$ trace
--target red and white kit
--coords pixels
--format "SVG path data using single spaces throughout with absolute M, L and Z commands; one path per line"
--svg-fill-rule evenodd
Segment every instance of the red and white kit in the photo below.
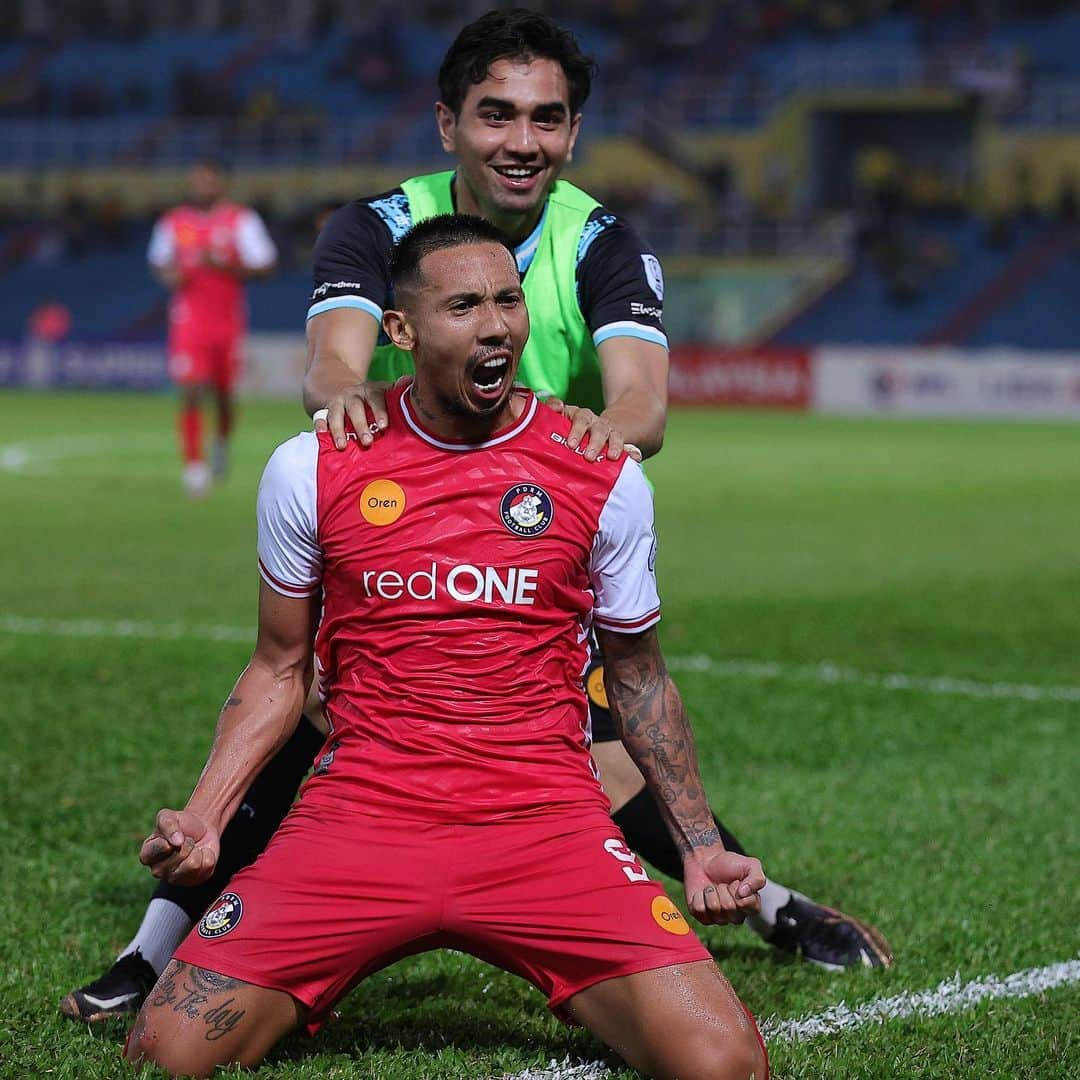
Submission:
M 447 443 L 424 429 L 409 402 L 407 385 L 387 395 L 391 425 L 366 452 L 354 441 L 338 453 L 327 434 L 302 434 L 279 447 L 266 467 L 259 495 L 259 571 L 270 586 L 288 597 L 322 594 L 323 611 L 316 649 L 332 732 L 299 803 L 257 863 L 241 873 L 177 952 L 177 958 L 252 982 L 284 990 L 311 1007 L 314 1022 L 358 979 L 408 953 L 443 946 L 465 950 L 522 975 L 545 991 L 553 1007 L 601 979 L 709 957 L 660 886 L 649 880 L 613 823 L 589 753 L 588 712 L 583 684 L 589 626 L 638 633 L 660 620 L 651 496 L 639 466 L 628 459 L 590 463 L 564 446 L 569 422 L 522 391 L 520 418 L 481 445 Z
M 262 220 L 253 209 L 224 201 L 205 211 L 191 205 L 183 205 L 164 214 L 155 225 L 148 250 L 148 261 L 158 269 L 177 268 L 182 278 L 171 299 L 169 313 L 169 336 L 170 376 L 179 383 L 210 383 L 229 390 L 240 374 L 241 343 L 247 326 L 243 279 L 226 269 L 230 266 L 259 271 L 274 265 L 277 251 Z

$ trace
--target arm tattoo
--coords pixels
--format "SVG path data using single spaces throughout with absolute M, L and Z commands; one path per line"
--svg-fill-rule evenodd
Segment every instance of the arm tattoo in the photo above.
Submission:
M 605 634 L 603 645 L 610 708 L 626 748 L 657 796 L 666 820 L 682 853 L 721 842 L 698 771 L 693 737 L 678 690 L 668 675 L 653 631 L 640 635 Z
M 205 1035 L 206 1041 L 216 1041 L 235 1029 L 246 1014 L 246 1010 L 238 1007 L 235 994 L 229 993 L 246 985 L 242 981 L 178 961 L 172 960 L 159 980 L 149 1001 L 152 1008 L 168 1008 L 193 1020 L 202 1020 L 207 1029 Z
M 231 695 L 227 700 L 224 706 L 225 709 L 238 707 L 243 704 L 242 699 Z

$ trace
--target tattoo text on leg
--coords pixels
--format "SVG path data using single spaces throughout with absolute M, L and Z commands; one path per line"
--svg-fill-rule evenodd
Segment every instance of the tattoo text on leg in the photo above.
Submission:
M 216 1041 L 235 1029 L 244 1017 L 246 1010 L 236 1007 L 235 990 L 242 985 L 241 981 L 209 970 L 189 965 L 181 961 L 172 960 L 161 978 L 149 1003 L 156 1008 L 170 1007 L 173 1011 L 194 1020 L 202 1020 L 207 1027 L 205 1041 Z

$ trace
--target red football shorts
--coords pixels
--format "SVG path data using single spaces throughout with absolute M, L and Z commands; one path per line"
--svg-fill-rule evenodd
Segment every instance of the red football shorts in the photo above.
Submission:
M 604 810 L 479 825 L 434 825 L 309 806 L 300 801 L 255 864 L 241 871 L 174 954 L 177 959 L 258 985 L 287 992 L 310 1009 L 309 1030 L 314 1031 L 337 1000 L 361 979 L 408 955 L 442 947 L 464 951 L 529 980 L 546 994 L 554 1011 L 571 996 L 603 980 L 661 967 L 709 959 L 709 954 L 658 883 L 649 880 Z
M 242 374 L 242 350 L 240 337 L 231 337 L 212 342 L 185 342 L 179 339 L 170 343 L 168 364 L 170 380 L 181 385 L 211 385 L 220 390 L 231 391 Z

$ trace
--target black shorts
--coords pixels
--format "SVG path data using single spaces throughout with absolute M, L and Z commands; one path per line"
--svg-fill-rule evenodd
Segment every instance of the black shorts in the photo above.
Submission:
M 619 737 L 609 710 L 603 678 L 603 658 L 594 634 L 590 639 L 590 660 L 585 679 L 590 712 L 592 739 L 594 743 L 617 741 Z

